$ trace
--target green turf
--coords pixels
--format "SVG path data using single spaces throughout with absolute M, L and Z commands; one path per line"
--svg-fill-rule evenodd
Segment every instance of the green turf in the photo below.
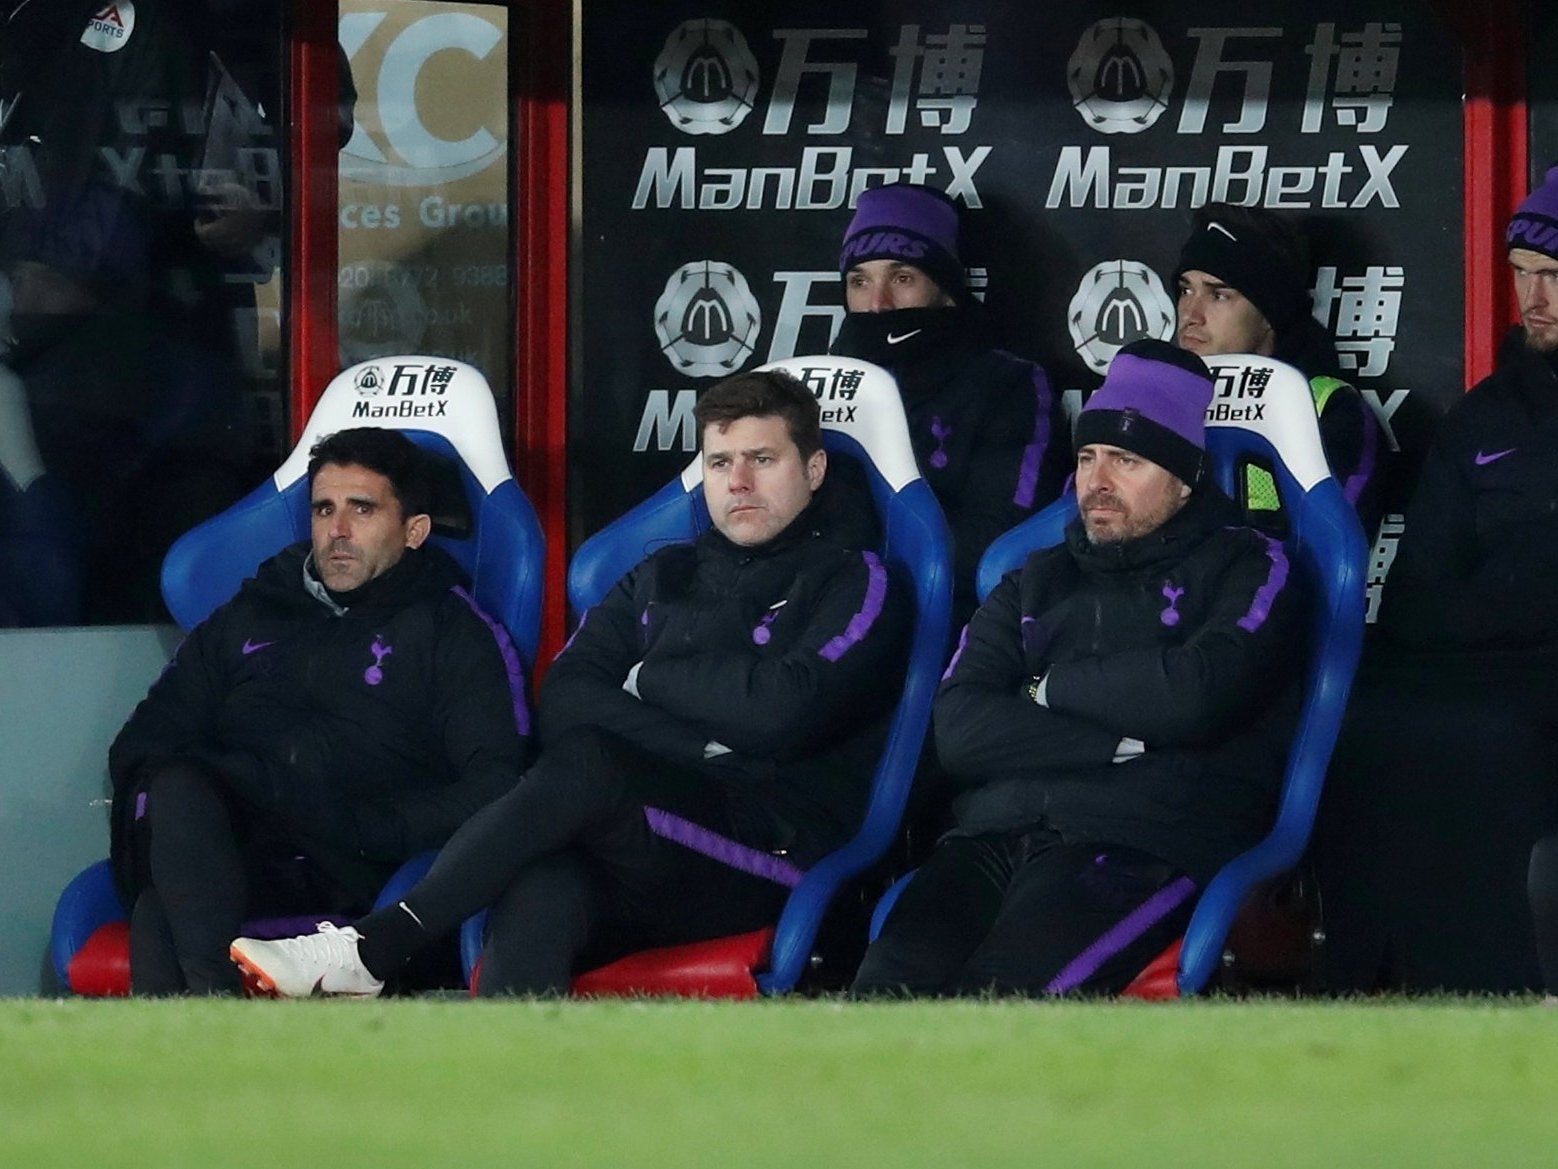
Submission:
M 822 1001 L 740 1003 L 170 1002 L 0 1001 L 0 1167 L 186 1166 L 333 1169 L 414 1166 L 786 1166 L 1195 1166 L 1199 1167 L 1548 1166 L 1558 1162 L 1558 1015 L 1521 1000 L 1384 1005 L 1203 1002 L 1167 1006 L 997 1003 L 859 1005 Z

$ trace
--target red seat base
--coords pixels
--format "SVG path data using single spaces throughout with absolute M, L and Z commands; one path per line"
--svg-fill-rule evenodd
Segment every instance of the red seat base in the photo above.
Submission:
M 578 975 L 573 982 L 573 994 L 588 997 L 626 997 L 635 996 L 744 999 L 758 996 L 755 973 L 768 959 L 774 932 L 771 927 L 745 934 L 635 953 L 607 965 Z M 115 920 L 96 929 L 69 964 L 69 986 L 75 994 L 90 997 L 125 997 L 130 993 L 129 923 Z M 1178 999 L 1177 971 L 1182 940 L 1176 940 L 1143 969 L 1120 994 L 1145 1000 Z M 480 969 L 473 975 L 473 995 Z
M 1180 997 L 1177 979 L 1179 960 L 1183 939 L 1177 939 L 1148 964 L 1121 993 L 1121 997 L 1131 997 L 1153 1001 L 1175 999 Z
M 756 997 L 759 992 L 754 973 L 768 961 L 774 932 L 771 927 L 744 934 L 633 953 L 603 967 L 579 974 L 572 982 L 572 994 L 583 997 L 630 997 L 634 996 L 744 999 Z M 479 962 L 471 977 L 471 994 L 477 994 L 481 970 Z
M 131 965 L 129 923 L 117 918 L 100 925 L 71 958 L 66 969 L 68 987 L 76 995 L 86 997 L 128 997 L 131 992 Z M 347 919 L 338 916 L 322 915 L 282 919 L 261 919 L 244 923 L 240 928 L 247 934 L 264 937 L 284 937 L 309 928 L 305 923 L 327 920 L 343 925 Z
M 128 997 L 130 990 L 129 924 L 118 919 L 98 927 L 70 960 L 67 970 L 69 987 L 75 994 L 90 997 Z
M 701 998 L 753 998 L 759 994 L 754 972 L 768 960 L 774 932 L 772 927 L 740 935 L 634 953 L 600 968 L 578 975 L 573 982 L 573 994 L 583 996 L 627 996 L 638 995 Z

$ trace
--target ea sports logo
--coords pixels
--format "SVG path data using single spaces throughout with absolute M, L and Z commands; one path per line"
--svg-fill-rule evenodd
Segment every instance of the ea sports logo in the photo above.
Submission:
M 368 366 L 359 371 L 354 380 L 354 387 L 360 396 L 367 397 L 377 396 L 381 391 L 384 385 L 382 372 L 378 366 Z
M 1089 126 L 1105 134 L 1136 133 L 1151 127 L 1166 108 L 1174 83 L 1173 65 L 1156 33 L 1145 22 L 1132 18 L 1109 18 L 1093 24 L 1083 34 L 1067 65 L 1067 82 L 1075 108 Z
M 693 20 L 682 23 L 671 33 L 654 66 L 654 87 L 662 110 L 677 129 L 690 134 L 724 134 L 738 126 L 753 109 L 759 81 L 758 65 L 740 31 L 723 20 Z
M 1084 275 L 1068 307 L 1068 327 L 1077 353 L 1095 372 L 1104 373 L 1120 347 L 1146 337 L 1172 341 L 1177 323 L 1173 304 L 1155 273 L 1143 263 L 1130 260 L 1113 260 L 1097 264 Z
M 90 49 L 104 53 L 115 53 L 128 44 L 135 30 L 136 14 L 134 0 L 119 0 L 99 7 L 93 13 L 80 37 L 80 43 Z
M 695 377 L 724 377 L 740 368 L 753 351 L 761 325 L 761 311 L 743 275 L 729 264 L 715 261 L 697 261 L 683 265 L 669 279 L 655 306 L 655 327 L 662 351 L 680 373 Z

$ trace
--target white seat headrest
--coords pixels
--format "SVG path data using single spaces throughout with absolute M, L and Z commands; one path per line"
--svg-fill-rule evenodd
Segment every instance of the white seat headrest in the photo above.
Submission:
M 824 355 L 786 358 L 757 368 L 762 371 L 777 370 L 791 374 L 810 388 L 822 407 L 822 428 L 850 435 L 860 445 L 895 493 L 907 484 L 920 478 L 897 385 L 892 376 L 882 367 L 858 359 Z M 695 457 L 682 475 L 683 486 L 689 490 L 701 481 L 701 458 Z
M 503 447 L 494 400 L 484 374 L 469 364 L 437 356 L 402 355 L 376 358 L 348 367 L 332 379 L 318 402 L 296 447 L 272 477 L 279 492 L 306 474 L 309 450 L 319 439 L 341 430 L 364 426 L 425 431 L 445 437 L 488 495 L 511 476 Z
M 1205 358 L 1215 383 L 1214 394 L 1205 416 L 1208 429 L 1228 428 L 1245 430 L 1261 435 L 1270 443 L 1304 492 L 1331 475 L 1321 442 L 1316 411 L 1309 384 L 1300 370 L 1272 358 L 1246 354 L 1230 354 Z

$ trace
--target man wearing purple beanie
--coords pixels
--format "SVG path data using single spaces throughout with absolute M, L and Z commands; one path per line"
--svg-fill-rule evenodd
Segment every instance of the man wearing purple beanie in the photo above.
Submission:
M 1301 602 L 1281 544 L 1241 523 L 1237 507 L 1208 478 L 1203 417 L 1214 387 L 1201 359 L 1164 342 L 1144 339 L 1123 348 L 1076 423 L 1076 491 L 1081 513 L 1060 545 L 1034 553 L 995 589 L 969 622 L 943 681 L 934 711 L 937 748 L 956 789 L 956 828 L 942 839 L 900 897 L 865 957 L 853 989 L 859 995 L 1104 994 L 1119 992 L 1186 927 L 1200 890 L 1221 866 L 1263 836 L 1271 824 L 1297 708 L 1297 671 L 1286 668 L 1300 637 Z
M 1507 227 L 1506 242 L 1522 322 L 1504 338 L 1497 369 L 1458 401 L 1442 421 L 1406 514 L 1406 527 L 1390 575 L 1380 619 L 1394 641 L 1422 648 L 1526 647 L 1538 642 L 1558 647 L 1558 454 L 1558 166 L 1522 204 Z
M 955 202 L 933 187 L 896 183 L 863 191 L 844 237 L 840 263 L 848 312 L 832 347 L 835 354 L 865 359 L 886 367 L 899 383 L 919 468 L 944 509 L 955 541 L 955 619 L 960 625 L 975 607 L 974 577 L 980 557 L 992 539 L 1059 495 L 1070 467 L 1065 441 L 1067 422 L 1045 372 L 1038 365 L 995 348 L 982 307 L 968 292 L 959 246 L 959 217 Z
M 1505 233 L 1520 319 L 1500 348 L 1497 368 L 1456 402 L 1440 423 L 1406 514 L 1405 529 L 1385 587 L 1379 622 L 1384 639 L 1365 657 L 1326 791 L 1317 837 L 1327 918 L 1327 982 L 1337 990 L 1432 989 L 1503 993 L 1558 986 L 1558 837 L 1539 838 L 1558 829 L 1558 466 L 1558 173 L 1556 166 L 1517 209 Z

